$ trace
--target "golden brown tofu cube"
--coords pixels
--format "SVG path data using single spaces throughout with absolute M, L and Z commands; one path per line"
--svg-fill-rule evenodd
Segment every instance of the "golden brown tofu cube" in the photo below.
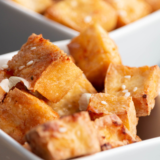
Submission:
M 133 100 L 136 110 L 137 117 L 150 115 L 150 113 L 153 108 L 155 104 L 155 98 L 158 94 L 159 88 L 159 68 L 157 65 L 151 67 L 145 66 L 137 68 L 138 67 L 129 67 L 121 65 L 117 65 L 111 64 L 107 72 L 106 78 L 105 81 L 105 91 L 106 93 L 118 96 L 132 96 Z
M 150 4 L 154 12 L 155 11 L 160 9 L 160 0 L 144 0 L 149 4 Z
M 101 26 L 97 24 L 93 24 L 80 33 L 80 35 L 73 39 L 68 46 L 70 53 L 73 57 L 75 59 L 75 63 L 81 68 L 89 81 L 99 90 L 104 88 L 104 81 L 106 73 L 107 70 L 110 63 L 121 64 L 121 59 L 117 47 L 113 41 L 108 35 L 108 34 Z
M 75 157 L 82 156 L 95 153 L 100 151 L 100 145 L 99 143 L 97 131 L 92 121 L 91 121 L 87 112 L 81 112 L 70 116 L 66 116 L 58 120 L 55 120 L 44 124 L 33 129 L 26 135 L 26 139 L 29 144 L 31 147 L 32 151 L 38 155 L 46 160 L 62 160 L 69 159 Z
M 102 0 L 77 0 L 67 0 L 57 3 L 53 4 L 52 7 L 51 7 L 46 11 L 45 16 L 48 17 L 48 18 L 58 22 L 80 32 L 90 24 L 96 22 L 100 24 L 105 30 L 110 31 L 114 29 L 116 27 L 117 23 L 117 14 L 115 10 L 108 4 L 106 3 Z
M 2 82 L 2 80 L 7 79 L 11 76 L 4 70 L 0 70 L 0 82 Z M 0 83 L 0 102 L 2 102 L 2 100 L 3 100 L 6 93 L 2 87 Z
M 99 132 L 99 137 L 101 148 L 101 150 L 107 150 L 118 147 L 122 146 L 136 142 L 135 138 L 133 138 L 129 131 L 126 129 L 122 122 L 119 118 L 119 117 L 114 114 L 110 115 L 108 115 L 95 120 L 95 125 L 97 128 Z
M 42 13 L 49 7 L 53 4 L 52 0 L 11 0 L 27 8 L 39 13 Z
M 67 115 L 71 115 L 72 114 L 80 111 L 79 106 L 79 100 L 82 95 L 82 94 L 87 93 L 96 93 L 96 91 L 89 81 L 82 75 L 76 82 L 73 87 L 59 102 L 55 103 L 54 103 L 50 101 L 47 102 L 48 105 L 61 116 Z
M 137 134 L 136 125 L 137 127 L 137 121 L 135 108 L 131 97 L 118 97 L 116 96 L 103 93 L 99 93 L 97 94 L 92 94 L 92 95 L 89 102 L 87 110 L 89 111 L 91 118 L 91 119 L 95 120 L 97 118 L 102 117 L 106 115 L 112 114 L 116 114 L 122 121 L 125 126 L 135 138 L 136 134 Z
M 53 102 L 57 102 L 67 94 L 67 93 L 72 87 L 76 80 L 82 75 L 82 71 L 78 68 L 66 54 L 56 46 L 49 41 L 45 39 L 43 39 L 42 35 L 38 35 L 32 34 L 28 39 L 27 43 L 23 45 L 21 49 L 18 53 L 18 54 L 13 57 L 8 63 L 9 70 L 16 76 L 21 77 L 25 79 L 30 83 L 30 87 L 29 90 L 36 91 L 37 91 L 43 95 L 44 97 Z
M 126 25 L 139 19 L 151 13 L 152 10 L 150 5 L 143 0 L 106 0 L 104 1 L 109 2 L 114 9 L 117 10 L 118 14 L 118 25 L 116 26 L 120 27 Z
M 44 102 L 29 94 L 16 88 L 13 88 L 15 89 L 9 91 L 9 92 L 3 101 L 4 102 L 0 104 L 0 128 L 9 135 L 17 141 L 22 144 L 25 142 L 25 135 L 29 130 L 38 125 L 54 119 L 58 118 L 58 114 L 55 112 L 47 105 Z

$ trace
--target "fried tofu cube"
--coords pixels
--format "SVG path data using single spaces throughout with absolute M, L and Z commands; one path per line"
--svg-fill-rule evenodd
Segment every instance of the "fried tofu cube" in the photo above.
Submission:
M 108 34 L 101 26 L 97 24 L 93 24 L 80 33 L 80 35 L 73 39 L 68 46 L 70 53 L 73 57 L 77 66 L 81 68 L 89 81 L 96 87 L 96 89 L 100 90 L 104 88 L 104 81 L 106 73 L 107 70 L 110 63 L 121 64 L 121 59 L 117 47 L 113 41 L 108 35 Z
M 160 9 L 160 0 L 144 0 L 149 4 L 150 4 L 154 12 L 155 11 Z
M 91 121 L 87 112 L 81 112 L 70 116 L 66 116 L 59 119 L 60 120 L 55 120 L 44 124 L 37 127 L 33 129 L 29 132 L 27 133 L 26 138 L 27 141 L 31 147 L 32 151 L 42 158 L 46 160 L 63 160 L 86 155 L 92 154 L 100 151 L 100 147 L 97 130 L 96 129 L 92 121 Z
M 67 92 L 71 89 L 73 85 L 76 81 L 82 74 L 82 72 L 72 61 L 65 53 L 56 46 L 49 41 L 43 38 L 42 35 L 38 35 L 32 34 L 28 39 L 27 43 L 24 44 L 18 54 L 13 57 L 8 63 L 8 69 L 12 72 L 14 76 L 22 77 L 30 83 L 30 88 L 27 89 L 34 91 L 33 92 L 37 91 L 49 100 L 56 103 L 57 102 L 67 94 Z
M 117 10 L 118 14 L 118 22 L 117 26 L 120 27 L 131 23 L 132 22 L 133 22 L 151 13 L 152 10 L 150 5 L 143 0 L 106 0 L 104 1 L 109 2 L 114 9 Z
M 96 93 L 96 91 L 90 82 L 82 75 L 76 82 L 73 87 L 59 102 L 55 103 L 51 102 L 52 101 L 47 101 L 47 104 L 55 111 L 61 116 L 67 115 L 71 115 L 72 114 L 80 111 L 79 104 L 79 100 L 82 95 L 82 94 L 87 93 Z
M 125 127 L 122 122 L 119 118 L 119 117 L 114 114 L 110 115 L 107 115 L 98 119 L 95 120 L 95 127 L 96 125 L 98 132 L 99 130 L 99 137 L 101 148 L 101 150 L 107 150 L 118 147 L 122 146 L 136 142 L 136 140 Z
M 10 75 L 4 70 L 0 70 L 0 82 L 3 82 L 1 81 L 3 80 L 8 79 Z M 3 100 L 6 93 L 6 92 L 1 85 L 1 83 L 0 84 L 0 102 L 2 102 L 2 100 Z
M 130 132 L 133 136 L 134 137 L 136 136 L 137 132 L 136 128 L 137 124 L 138 121 L 137 121 L 135 108 L 132 99 L 132 97 L 118 97 L 116 96 L 103 93 L 99 93 L 97 94 L 92 94 L 92 95 L 89 102 L 87 110 L 89 111 L 90 115 L 92 120 L 95 120 L 97 118 L 102 117 L 106 115 L 112 114 L 116 114 L 122 121 L 125 126 Z
M 23 6 L 24 7 L 25 7 L 39 13 L 42 13 L 49 7 L 53 4 L 53 1 L 51 0 L 11 0 Z
M 4 102 L 0 104 L 0 128 L 9 135 L 17 141 L 22 144 L 25 142 L 25 135 L 29 130 L 38 125 L 55 119 L 59 117 L 57 113 L 55 112 L 47 105 L 44 102 L 29 94 L 16 88 L 13 88 L 15 89 L 9 91 L 7 95 L 3 101 Z
M 110 31 L 114 29 L 116 27 L 117 23 L 117 13 L 110 4 L 105 3 L 104 0 L 85 0 L 87 1 L 81 0 L 67 0 L 57 3 L 53 4 L 52 7 L 51 7 L 46 11 L 45 16 L 50 19 L 58 22 L 80 32 L 90 24 L 96 22 L 100 24 L 105 30 Z
M 151 110 L 154 108 L 155 102 L 154 98 L 158 95 L 159 89 L 159 74 L 160 76 L 159 68 L 157 65 L 149 67 L 150 66 L 145 66 L 137 68 L 138 67 L 131 67 L 120 65 L 111 64 L 107 72 L 107 73 L 105 81 L 105 93 L 106 93 L 118 96 L 125 96 L 127 97 L 131 95 L 136 109 L 137 118 L 138 117 L 150 115 Z

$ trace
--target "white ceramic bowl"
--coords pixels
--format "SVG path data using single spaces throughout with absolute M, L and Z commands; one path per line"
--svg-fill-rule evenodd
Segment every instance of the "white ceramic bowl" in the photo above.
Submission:
M 126 30 L 121 29 L 121 32 L 117 31 L 110 33 L 110 36 L 114 39 L 118 46 L 124 65 L 133 66 L 151 65 L 160 64 L 160 11 L 152 15 L 149 16 L 153 17 L 149 20 L 146 18 L 140 21 L 144 23 L 135 23 L 131 26 L 125 29 Z M 138 127 L 138 134 L 144 141 L 137 143 L 98 153 L 94 155 L 89 156 L 82 158 L 78 158 L 81 160 L 125 160 L 160 160 L 160 96 L 156 97 L 156 104 L 150 116 L 146 117 L 140 119 Z M 2 131 L 0 129 L 0 160 L 41 160 L 37 157 L 23 148 L 16 142 Z M 18 52 L 13 52 L 0 56 L 0 65 L 5 64 L 13 55 Z M 69 40 L 65 41 L 55 42 L 53 43 L 58 46 L 62 49 L 67 53 L 69 53 L 66 46 L 69 42 Z
M 25 42 L 28 36 L 32 33 L 40 34 L 41 33 L 43 34 L 45 38 L 52 40 L 50 41 L 55 41 L 67 39 L 77 36 L 78 32 L 65 26 L 53 21 L 48 19 L 41 15 L 23 7 L 14 2 L 10 0 L 0 0 L 0 36 L 0 54 L 12 51 L 19 49 L 21 45 Z M 130 32 L 134 26 L 136 28 L 140 26 L 144 26 L 146 20 L 148 23 L 152 23 L 153 19 L 158 16 L 160 17 L 160 11 L 153 13 L 131 24 L 111 32 L 111 33 L 119 35 L 124 33 L 125 32 Z

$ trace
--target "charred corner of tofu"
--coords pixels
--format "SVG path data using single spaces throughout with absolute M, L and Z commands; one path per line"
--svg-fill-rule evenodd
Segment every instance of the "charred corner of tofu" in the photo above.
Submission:
M 135 107 L 131 97 L 120 96 L 120 97 L 104 93 L 99 93 L 95 94 L 92 94 L 92 95 L 89 102 L 87 110 L 88 110 L 92 120 L 93 119 L 94 120 L 100 117 L 102 117 L 106 115 L 115 114 L 120 118 L 126 128 L 129 130 L 133 137 L 136 137 L 137 131 L 136 127 L 138 123 L 138 120 L 137 120 Z
M 59 159 L 63 160 L 76 157 L 81 156 L 92 154 L 100 151 L 100 147 L 97 130 L 96 129 L 87 112 L 81 112 L 69 116 L 65 116 L 57 120 L 51 121 L 37 127 L 33 129 L 29 132 L 27 133 L 26 138 L 27 141 L 31 147 L 32 151 L 41 157 L 47 160 L 51 160 L 49 159 L 55 160 Z
M 101 150 L 107 150 L 118 147 L 133 143 L 137 142 L 136 141 L 136 140 L 130 133 L 123 124 L 119 117 L 114 114 L 110 114 L 112 115 L 107 115 L 98 119 L 95 120 L 95 126 L 96 126 L 99 133 L 99 137 L 101 146 Z

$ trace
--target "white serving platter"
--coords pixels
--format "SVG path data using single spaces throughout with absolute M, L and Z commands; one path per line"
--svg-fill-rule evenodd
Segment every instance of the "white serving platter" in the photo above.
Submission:
M 133 66 L 138 66 L 149 65 L 149 66 L 157 64 L 160 65 L 160 11 L 155 14 L 152 18 L 149 22 L 147 18 L 142 19 L 143 23 L 138 23 L 140 24 L 135 23 L 129 28 L 125 30 L 122 29 L 121 32 L 115 31 L 109 35 L 114 39 L 118 46 L 122 59 L 124 65 Z M 156 104 L 154 109 L 149 117 L 140 118 L 138 129 L 138 134 L 144 141 L 137 143 L 102 152 L 89 156 L 83 158 L 79 158 L 79 160 L 140 160 L 160 160 L 160 96 L 156 97 Z M 39 160 L 41 159 L 26 150 L 15 141 L 7 135 L 2 131 L 0 129 L 0 160 Z M 0 56 L 0 65 L 5 64 L 13 55 L 18 52 L 13 52 Z M 66 41 L 54 42 L 54 44 L 58 46 L 62 49 L 67 53 L 69 53 L 67 48 L 67 44 L 68 44 L 70 40 L 64 40 Z

